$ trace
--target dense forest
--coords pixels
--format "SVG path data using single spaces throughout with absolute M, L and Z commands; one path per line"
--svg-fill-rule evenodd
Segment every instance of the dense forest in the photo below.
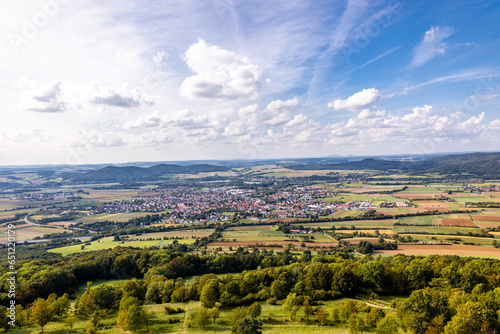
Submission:
M 464 258 L 454 256 L 438 256 L 420 257 L 400 255 L 374 258 L 368 255 L 357 259 L 344 253 L 324 250 L 314 257 L 307 251 L 298 257 L 287 250 L 277 252 L 239 247 L 233 254 L 191 254 L 162 249 L 144 250 L 118 247 L 112 250 L 76 254 L 67 257 L 24 262 L 17 272 L 18 289 L 16 295 L 20 314 L 33 312 L 33 306 L 43 301 L 58 302 L 67 294 L 71 296 L 80 284 L 99 279 L 140 279 L 127 281 L 121 288 L 103 285 L 86 291 L 74 304 L 77 315 L 88 316 L 99 310 L 119 308 L 126 298 L 136 297 L 138 305 L 174 302 L 201 301 L 203 308 L 247 306 L 255 302 L 276 303 L 282 299 L 284 305 L 288 305 L 291 318 L 304 305 L 321 305 L 322 301 L 346 297 L 365 296 L 373 298 L 383 295 L 410 295 L 405 301 L 393 303 L 403 327 L 413 333 L 493 333 L 499 330 L 498 312 L 500 308 L 500 260 Z M 337 322 L 348 321 L 351 313 L 356 312 L 356 307 L 345 305 L 345 310 L 330 311 L 334 315 L 325 324 L 333 325 Z M 8 274 L 4 265 L 0 290 L 2 305 L 8 305 Z M 198 275 L 198 279 L 186 285 L 179 277 Z M 219 278 L 214 274 L 241 272 Z

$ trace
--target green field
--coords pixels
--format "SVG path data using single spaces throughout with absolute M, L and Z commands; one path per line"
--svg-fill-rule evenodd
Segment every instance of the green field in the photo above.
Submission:
M 394 233 L 402 234 L 410 232 L 411 233 L 418 233 L 441 234 L 454 235 L 458 232 L 466 234 L 470 232 L 475 233 L 481 232 L 479 228 L 454 227 L 450 226 L 394 226 L 393 229 Z
M 441 192 L 438 188 L 426 186 L 422 187 L 408 186 L 407 189 L 404 190 L 399 193 L 439 193 Z
M 385 228 L 392 227 L 393 223 L 397 220 L 390 221 L 370 220 L 361 220 L 363 221 L 355 220 L 349 220 L 351 221 L 331 222 L 319 222 L 305 223 L 301 223 L 304 227 L 311 228 L 315 228 L 319 227 L 323 229 L 331 229 L 333 225 L 335 228 L 342 227 L 350 227 L 353 225 L 360 228 L 378 228 L 376 227 Z
M 128 241 L 122 241 L 118 242 L 114 240 L 110 237 L 105 238 L 93 241 L 88 245 L 81 244 L 51 249 L 50 248 L 49 252 L 58 253 L 62 254 L 63 256 L 84 251 L 90 251 L 114 248 L 118 246 L 125 247 L 129 246 L 142 248 L 155 246 L 160 247 L 165 246 L 170 244 L 175 240 L 150 240 Z M 195 239 L 181 239 L 176 241 L 180 242 L 178 243 L 189 244 L 194 243 Z M 147 235 L 143 235 L 143 239 L 148 239 Z M 84 249 L 80 248 L 84 245 Z
M 129 235 L 127 240 L 137 240 L 153 238 L 154 239 L 160 238 L 163 239 L 164 237 L 169 238 L 175 238 L 194 239 L 208 236 L 212 233 L 212 229 L 203 230 L 199 229 L 195 230 L 168 232 L 145 233 L 141 235 Z
M 288 240 L 288 235 L 280 231 L 276 231 L 253 229 L 255 230 L 240 230 L 224 231 L 222 234 L 222 238 L 225 240 L 234 241 L 232 240 L 239 241 L 261 241 L 265 242 L 270 241 L 281 241 Z
M 402 224 L 415 225 L 427 225 L 431 226 L 434 225 L 435 220 L 436 216 L 415 216 L 413 217 L 402 217 L 398 219 L 398 223 Z

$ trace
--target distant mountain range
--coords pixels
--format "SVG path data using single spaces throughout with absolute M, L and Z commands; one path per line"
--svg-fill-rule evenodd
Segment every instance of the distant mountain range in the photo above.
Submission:
M 368 158 L 357 161 L 353 161 L 342 163 L 320 164 L 285 165 L 287 168 L 299 170 L 368 170 L 391 171 L 436 173 L 447 174 L 469 174 L 486 178 L 500 178 L 500 153 L 469 153 L 467 154 L 457 154 L 434 157 L 422 160 L 412 161 L 378 160 L 372 158 Z
M 34 171 L 39 174 L 51 175 L 55 173 L 67 181 L 79 183 L 84 182 L 128 182 L 161 180 L 162 176 L 188 173 L 217 172 L 223 172 L 235 167 L 268 164 L 277 164 L 291 169 L 302 170 L 362 170 L 399 171 L 407 173 L 419 173 L 428 172 L 446 174 L 468 174 L 488 178 L 500 178 L 500 152 L 480 153 L 448 154 L 438 153 L 431 155 L 404 155 L 363 157 L 359 156 L 332 156 L 316 158 L 305 158 L 246 160 L 214 160 L 180 161 L 173 163 L 135 162 L 123 164 L 49 165 L 11 166 L 0 166 L 0 175 L 8 175 L 15 173 Z

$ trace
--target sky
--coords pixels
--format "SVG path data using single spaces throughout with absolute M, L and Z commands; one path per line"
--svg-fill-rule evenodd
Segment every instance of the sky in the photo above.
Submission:
M 0 165 L 110 163 L 214 159 L 252 159 L 318 157 L 334 155 L 430 154 L 444 152 L 499 151 L 500 139 L 500 5 L 499 1 L 321 0 L 130 0 L 85 1 L 51 0 L 30 1 L 4 0 L 0 13 Z

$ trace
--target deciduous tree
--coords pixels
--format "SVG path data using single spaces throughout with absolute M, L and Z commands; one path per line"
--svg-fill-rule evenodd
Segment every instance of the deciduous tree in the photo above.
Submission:
M 48 322 L 52 320 L 54 312 L 49 302 L 45 299 L 39 298 L 34 303 L 31 309 L 30 320 L 34 323 L 40 326 L 43 334 L 43 328 Z

